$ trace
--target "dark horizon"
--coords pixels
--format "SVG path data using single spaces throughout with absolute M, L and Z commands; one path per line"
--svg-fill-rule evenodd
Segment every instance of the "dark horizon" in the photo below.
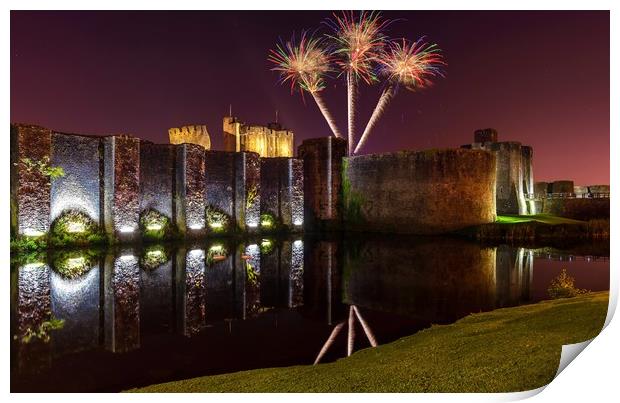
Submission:
M 304 105 L 299 94 L 290 95 L 289 87 L 277 84 L 277 74 L 271 71 L 266 55 L 281 37 L 287 39 L 295 31 L 318 28 L 331 11 L 280 12 L 276 11 L 106 12 L 45 12 L 11 11 L 11 122 L 38 124 L 58 131 L 91 134 L 129 133 L 154 142 L 168 143 L 167 128 L 191 124 L 207 124 L 214 149 L 222 149 L 222 120 L 232 103 L 233 114 L 245 122 L 264 124 L 274 120 L 275 109 L 279 111 L 280 122 L 294 131 L 296 147 L 303 139 L 330 135 L 330 129 L 309 97 Z M 389 36 L 416 39 L 424 34 L 443 49 L 447 61 L 446 78 L 436 80 L 434 87 L 419 93 L 399 92 L 370 138 L 363 153 L 459 146 L 473 141 L 473 130 L 489 127 L 498 129 L 500 141 L 519 141 L 534 148 L 534 173 L 536 181 L 570 179 L 577 184 L 609 184 L 609 11 L 506 11 L 406 11 L 382 13 L 387 19 L 404 19 L 393 23 L 388 30 Z M 323 94 L 342 132 L 346 132 L 346 91 L 343 79 L 330 80 Z M 358 137 L 366 124 L 381 88 L 362 86 L 359 101 Z

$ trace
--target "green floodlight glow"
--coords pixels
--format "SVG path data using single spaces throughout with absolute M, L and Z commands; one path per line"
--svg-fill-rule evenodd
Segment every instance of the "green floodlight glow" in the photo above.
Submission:
M 151 223 L 153 224 L 148 224 L 146 227 L 147 230 L 154 231 L 158 231 L 162 229 L 163 227 L 161 224 L 157 223 Z
M 162 256 L 163 256 L 163 252 L 160 250 L 154 250 L 152 251 L 148 251 L 147 253 L 147 257 L 152 258 L 158 258 Z
M 261 242 L 261 246 L 262 246 L 266 247 L 271 245 L 271 241 L 266 239 L 263 239 Z
M 223 227 L 223 224 L 220 222 L 211 222 L 210 221 L 209 226 L 213 228 L 217 228 L 218 229 Z
M 209 250 L 212 252 L 221 252 L 223 250 L 223 246 L 219 244 L 211 246 Z
M 272 223 L 270 221 L 266 220 L 262 221 L 261 222 L 261 226 L 266 227 L 271 227 L 272 225 Z

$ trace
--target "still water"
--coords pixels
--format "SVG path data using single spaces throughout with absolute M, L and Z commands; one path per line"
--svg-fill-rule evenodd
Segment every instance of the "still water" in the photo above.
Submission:
M 609 289 L 608 248 L 583 248 L 571 251 L 505 246 L 487 246 L 452 238 L 371 237 L 359 239 L 319 239 L 301 236 L 290 238 L 260 238 L 239 242 L 231 240 L 211 240 L 204 243 L 51 252 L 42 256 L 14 256 L 11 271 L 11 391 L 114 391 L 185 378 L 259 368 L 313 363 L 335 327 L 344 322 L 343 329 L 319 361 L 329 362 L 347 355 L 348 316 L 354 319 L 355 350 L 368 347 L 371 338 L 381 345 L 435 324 L 451 323 L 469 314 L 546 299 L 549 283 L 564 268 L 575 280 L 575 286 L 595 291 Z

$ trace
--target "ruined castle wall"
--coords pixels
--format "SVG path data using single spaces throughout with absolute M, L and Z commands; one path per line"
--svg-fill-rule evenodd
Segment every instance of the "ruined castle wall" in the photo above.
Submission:
M 610 198 L 548 198 L 542 200 L 542 213 L 585 221 L 593 219 L 608 219 L 610 216 Z
M 101 225 L 100 197 L 101 183 L 101 138 L 69 134 L 54 133 L 52 139 L 51 165 L 63 169 L 65 175 L 52 181 L 51 188 L 51 222 L 55 220 L 62 214 L 68 211 L 79 211 L 84 213 L 96 223 Z
M 206 233 L 205 225 L 206 219 L 205 215 L 206 205 L 205 166 L 205 151 L 202 147 L 192 144 L 183 144 L 176 147 L 176 190 L 175 195 L 176 217 L 177 227 L 182 234 L 192 237 L 202 235 Z
M 260 216 L 260 156 L 256 153 L 250 153 L 245 152 L 235 154 L 235 217 L 238 228 L 252 232 L 257 231 L 259 226 Z
M 554 181 L 551 185 L 551 192 L 549 193 L 566 194 L 570 194 L 574 193 L 574 182 L 569 180 L 561 180 L 557 181 Z
M 142 142 L 140 146 L 140 214 L 152 209 L 167 217 L 172 221 L 174 217 L 174 199 L 173 199 L 175 180 L 175 146 L 164 144 L 154 144 L 147 142 Z
M 497 155 L 497 179 L 496 192 L 497 214 L 527 214 L 523 189 L 523 177 L 521 144 L 516 142 L 501 142 L 499 143 L 492 143 L 488 149 L 495 151 Z
M 236 209 L 234 209 L 235 197 L 234 174 L 235 170 L 235 154 L 230 152 L 208 151 L 205 156 L 205 170 L 206 180 L 205 184 L 206 188 L 207 207 L 219 212 L 226 214 L 229 218 L 232 225 Z
M 276 218 L 283 225 L 292 229 L 299 229 L 303 223 L 303 161 L 299 159 L 283 158 L 261 158 L 261 214 L 269 214 Z
M 208 151 L 211 147 L 210 137 L 206 125 L 189 125 L 178 128 L 169 128 L 169 133 L 170 144 L 182 144 L 186 143 L 200 145 Z
M 342 217 L 341 187 L 342 181 L 342 159 L 346 154 L 347 144 L 344 139 L 332 137 L 305 140 L 298 149 L 298 158 L 303 159 L 304 181 L 304 216 L 309 227 L 314 229 L 327 228 L 340 228 Z
M 140 188 L 139 184 L 140 140 L 134 137 L 121 135 L 103 138 L 104 146 L 104 225 L 107 233 L 114 238 L 123 241 L 132 241 L 138 238 L 139 234 L 138 227 L 139 218 Z
M 11 220 L 13 232 L 22 235 L 36 236 L 47 232 L 50 227 L 50 178 L 43 173 L 32 164 L 50 164 L 51 143 L 52 131 L 39 126 L 18 124 L 11 126 Z
M 344 211 L 345 228 L 355 230 L 385 232 L 429 234 L 443 233 L 481 224 L 494 222 L 496 218 L 495 190 L 496 170 L 496 158 L 494 154 L 485 150 L 444 149 L 415 152 L 411 151 L 350 157 L 344 159 L 343 177 Z
M 530 198 L 534 195 L 534 187 L 533 164 L 533 151 L 532 147 L 528 146 L 521 146 L 521 152 L 522 158 L 521 165 L 523 173 L 523 191 L 526 198 L 526 214 L 536 214 L 536 208 L 534 202 L 527 199 Z

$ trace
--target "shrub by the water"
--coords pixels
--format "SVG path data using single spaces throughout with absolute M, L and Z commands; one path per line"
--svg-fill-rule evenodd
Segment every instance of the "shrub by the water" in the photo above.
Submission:
M 557 277 L 552 280 L 550 285 L 547 291 L 550 298 L 554 299 L 563 298 L 570 298 L 582 294 L 589 292 L 588 290 L 576 288 L 574 285 L 574 278 L 567 274 L 566 269 L 562 269 L 561 273 Z

